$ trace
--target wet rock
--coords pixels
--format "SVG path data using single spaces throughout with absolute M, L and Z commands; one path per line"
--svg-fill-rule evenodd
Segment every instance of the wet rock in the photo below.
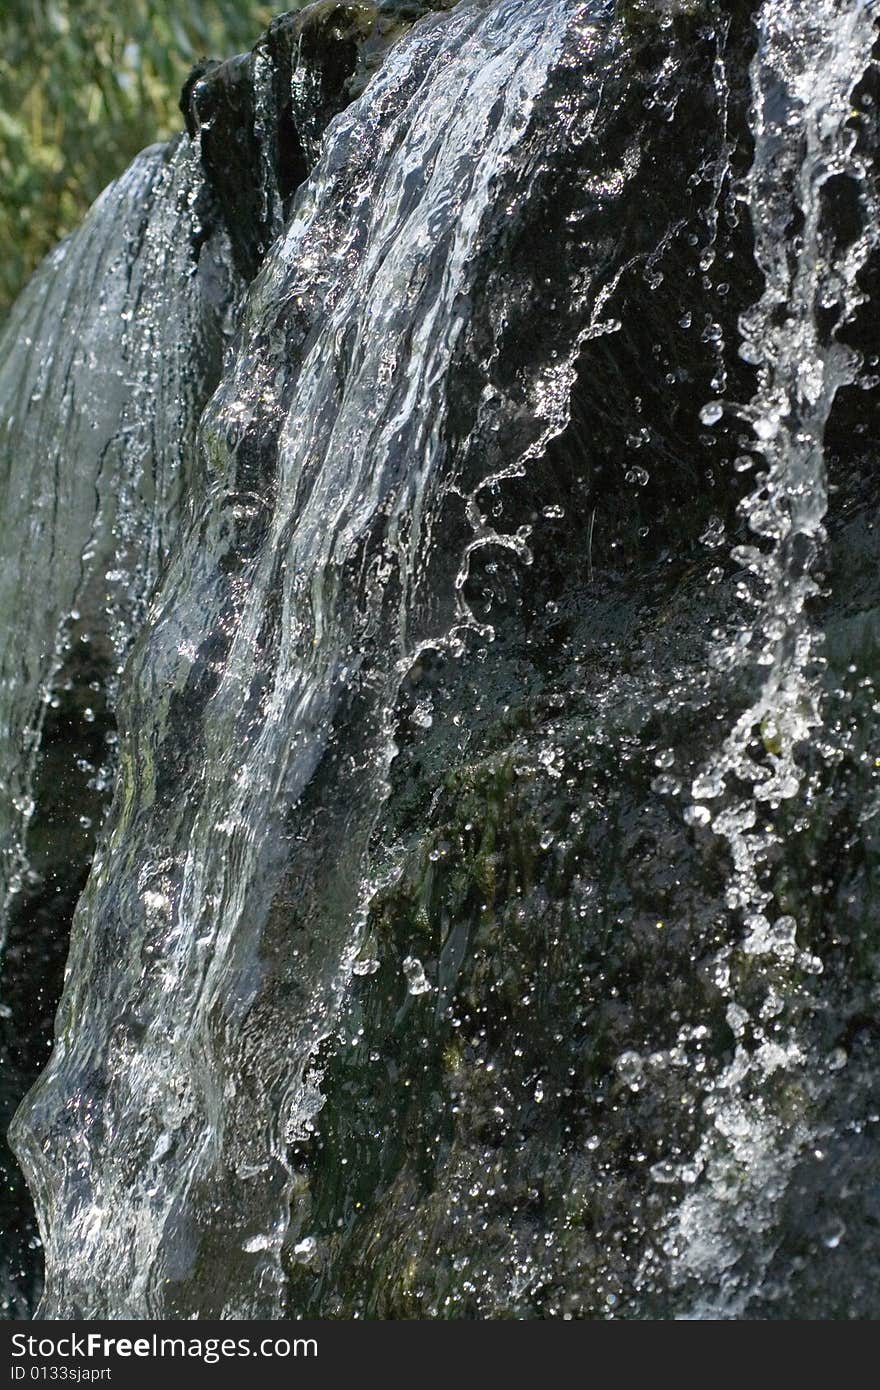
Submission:
M 232 239 L 237 269 L 250 281 L 288 214 L 292 195 L 314 165 L 325 127 L 364 87 L 389 50 L 418 19 L 431 12 L 451 9 L 453 1 L 342 3 L 337 0 L 320 0 L 305 9 L 276 19 L 252 51 L 221 63 L 202 63 L 194 68 L 184 86 L 180 103 L 191 138 L 198 136 L 206 174 Z
M 452 153 L 412 121 L 434 53 L 429 40 L 369 104 L 399 38 L 431 6 L 319 4 L 275 23 L 253 53 L 193 74 L 182 103 L 205 170 L 206 225 L 227 231 L 239 277 L 252 281 L 218 399 L 202 422 L 197 514 L 125 681 L 126 762 L 105 870 L 85 889 L 56 1058 L 19 1118 L 19 1143 L 55 1223 L 54 1313 L 424 1318 L 877 1316 L 878 773 L 876 453 L 877 247 L 857 272 L 864 297 L 838 335 L 862 354 L 859 370 L 837 391 L 825 432 L 831 503 L 806 620 L 825 637 L 806 673 L 823 717 L 797 745 L 797 794 L 762 802 L 744 774 L 719 773 L 719 747 L 763 689 L 767 668 L 751 658 L 752 626 L 769 622 L 739 549 L 756 540 L 743 507 L 764 462 L 744 409 L 760 390 L 759 363 L 740 353 L 742 319 L 765 293 L 755 254 L 754 5 L 618 5 L 553 53 L 531 101 L 502 109 L 512 134 L 475 221 L 460 181 L 484 136 L 467 129 Z M 458 199 L 451 229 L 446 200 L 364 325 L 365 275 L 342 323 L 332 317 L 362 267 L 363 239 L 346 240 L 381 167 L 392 189 L 368 231 L 391 265 L 400 206 L 418 222 L 430 149 Z M 864 210 L 849 185 L 876 182 L 875 71 L 846 95 L 859 177 L 828 181 L 822 217 L 830 258 L 858 232 Z M 334 152 L 303 215 L 314 280 L 276 242 L 325 139 Z M 718 829 L 739 814 L 773 910 L 749 915 L 736 895 L 735 837 Z M 414 510 L 395 511 L 416 463 L 438 448 L 439 488 L 412 482 L 431 535 L 425 555 L 406 545 Z M 440 403 L 420 365 L 437 338 L 437 301 L 452 324 Z M 76 1222 L 109 1191 L 115 1216 L 85 1260 Z M 781 729 L 769 715 L 754 729 L 749 755 L 769 769 L 783 756 Z M 406 188 L 382 139 L 395 125 L 421 156 Z M 363 448 L 363 419 L 376 431 L 363 476 L 341 473 Z M 46 858 L 53 859 L 50 738 L 45 760 Z M 374 330 L 389 303 L 388 353 L 374 365 Z M 330 122 L 361 95 L 363 127 Z M 496 87 L 475 130 L 503 120 Z M 381 396 L 401 368 L 407 401 Z M 436 430 L 411 435 L 430 399 Z M 340 548 L 321 549 L 336 506 Z M 363 386 L 349 433 L 346 392 Z M 287 552 L 305 515 L 312 540 Z M 813 562 L 794 546 L 786 575 Z M 507 36 L 479 31 L 497 57 Z

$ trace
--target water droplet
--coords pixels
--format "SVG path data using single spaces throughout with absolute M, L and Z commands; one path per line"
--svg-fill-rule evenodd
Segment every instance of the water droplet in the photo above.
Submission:
M 724 543 L 725 535 L 725 529 L 723 521 L 720 517 L 713 515 L 709 519 L 706 527 L 700 537 L 701 543 L 712 549 L 718 548 Z
M 403 970 L 407 983 L 408 993 L 412 996 L 419 996 L 427 993 L 431 990 L 431 986 L 427 979 L 422 963 L 417 957 L 407 956 L 403 963 Z
M 837 1215 L 829 1215 L 820 1223 L 819 1234 L 823 1245 L 829 1249 L 836 1249 L 840 1244 L 846 1232 L 846 1225 Z
M 697 775 L 692 784 L 691 793 L 695 801 L 714 799 L 722 795 L 725 789 L 725 783 L 723 778 L 719 773 L 710 771 Z
M 249 1238 L 244 1242 L 242 1247 L 245 1252 L 250 1253 L 256 1253 L 271 1248 L 273 1242 L 271 1236 L 264 1234 L 259 1234 Z
M 644 1076 L 644 1067 L 643 1060 L 640 1054 L 632 1049 L 620 1054 L 616 1062 L 616 1069 L 621 1079 L 632 1091 L 636 1092 L 640 1089 Z
M 433 725 L 433 708 L 431 700 L 423 700 L 418 703 L 413 710 L 410 717 L 412 724 L 419 728 L 428 729 Z
M 635 484 L 641 487 L 645 486 L 648 482 L 650 476 L 647 470 L 641 467 L 634 467 L 627 470 L 625 477 L 625 481 L 631 484 Z
M 676 795 L 681 789 L 681 784 L 679 780 L 673 776 L 666 774 L 661 774 L 651 780 L 651 789 L 655 792 L 661 795 Z
M 774 438 L 778 433 L 780 426 L 779 419 L 771 416 L 767 417 L 760 417 L 753 421 L 753 429 L 758 438 L 764 441 L 768 441 Z
M 653 1165 L 649 1171 L 653 1181 L 659 1184 L 673 1184 L 680 1180 L 680 1171 L 678 1166 L 668 1160 L 664 1160 Z
M 750 341 L 744 341 L 740 346 L 738 351 L 741 359 L 751 365 L 756 365 L 761 362 L 763 354 L 759 345 Z

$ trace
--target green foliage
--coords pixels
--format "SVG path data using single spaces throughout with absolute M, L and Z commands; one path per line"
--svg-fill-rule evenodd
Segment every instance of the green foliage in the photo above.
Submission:
M 277 10 L 301 8 L 303 0 L 268 6 L 255 0 L 61 0 L 4 0 L 0 14 L 0 242 L 5 250 L 0 267 L 0 314 L 4 313 L 32 270 L 53 245 L 76 225 L 99 192 L 145 146 L 182 127 L 177 98 L 191 64 L 205 56 L 224 57 L 251 46 Z

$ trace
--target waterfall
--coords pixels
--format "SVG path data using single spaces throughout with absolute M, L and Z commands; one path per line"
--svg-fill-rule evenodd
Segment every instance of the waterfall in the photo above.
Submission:
M 4 333 L 2 352 L 4 519 L 21 542 L 16 565 L 3 566 L 1 603 L 8 615 L 30 606 L 37 587 L 49 597 L 32 611 L 32 622 L 3 649 L 2 718 L 4 765 L 3 901 L 20 891 L 20 847 L 33 811 L 31 782 L 39 732 L 73 643 L 105 642 L 110 675 L 115 678 L 175 536 L 196 424 L 219 371 L 219 328 L 232 291 L 222 249 L 211 246 L 190 275 L 190 242 L 203 234 L 198 222 L 199 171 L 192 154 L 180 145 L 170 153 L 160 147 L 146 151 L 99 200 L 82 229 L 51 256 L 22 296 Z M 180 291 L 169 305 L 168 286 L 177 280 Z
M 7 1052 L 7 1068 L 17 1068 L 4 1109 L 17 1103 L 16 1085 L 44 1061 L 45 1010 L 53 1007 L 52 986 L 33 1000 L 12 961 L 16 955 L 42 953 L 48 976 L 65 941 L 64 920 L 83 883 L 116 770 L 115 700 L 120 674 L 188 505 L 196 425 L 219 375 L 227 312 L 237 287 L 224 231 L 207 226 L 200 166 L 188 142 L 146 150 L 97 203 L 81 228 L 49 257 L 17 303 L 0 342 L 2 421 L 2 504 L 7 548 L 0 574 L 0 606 L 5 622 L 0 660 L 0 945 L 9 933 L 4 989 L 10 1031 L 18 1041 Z
M 486 218 L 515 188 L 535 137 L 533 113 L 572 43 L 591 43 L 584 4 L 509 2 L 467 5 L 445 20 L 425 24 L 394 53 L 362 99 L 335 122 L 316 169 L 248 296 L 232 357 L 200 424 L 201 494 L 151 608 L 121 696 L 121 781 L 111 822 L 78 910 L 52 1060 L 17 1122 L 47 1241 L 48 1316 L 186 1315 L 207 1305 L 221 1316 L 277 1316 L 290 1185 L 284 1149 L 309 1121 L 315 1101 L 310 1058 L 329 1025 L 355 949 L 362 842 L 339 833 L 340 934 L 309 967 L 317 986 L 308 998 L 281 1003 L 295 988 L 288 960 L 275 963 L 265 945 L 288 851 L 284 820 L 318 766 L 341 706 L 356 706 L 361 730 L 332 792 L 358 809 L 376 795 L 389 756 L 382 716 L 423 642 L 442 643 L 470 618 L 455 579 L 472 545 L 525 546 L 474 515 L 481 478 L 469 462 L 484 429 L 521 434 L 520 458 L 563 424 L 576 332 L 561 363 L 542 363 L 520 399 L 504 400 L 487 391 L 469 436 L 456 444 L 451 422 L 453 365 L 467 330 L 467 303 L 485 247 Z M 462 547 L 454 569 L 434 575 L 430 535 L 457 503 Z
M 0 588 L 0 826 L 9 1070 L 3 1095 L 46 1252 L 42 1318 L 106 1318 L 862 1316 L 876 1307 L 871 1126 L 877 1126 L 874 909 L 880 605 L 874 537 L 878 226 L 874 0 L 614 4 L 609 0 L 384 0 L 376 7 L 319 4 L 275 22 L 250 55 L 195 70 L 182 94 L 187 133 L 141 155 L 34 276 L 0 339 L 4 530 Z M 6 1312 L 26 1316 L 36 1280 L 31 1216 L 19 1191 Z M 49 1060 L 45 1038 L 71 917 L 69 952 Z

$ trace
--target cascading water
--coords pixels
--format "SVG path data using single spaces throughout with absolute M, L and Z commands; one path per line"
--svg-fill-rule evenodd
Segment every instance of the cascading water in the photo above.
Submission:
M 260 942 L 283 863 L 283 818 L 314 773 L 342 702 L 355 702 L 362 729 L 349 753 L 343 793 L 362 815 L 383 772 L 383 715 L 421 640 L 442 639 L 457 620 L 455 569 L 433 579 L 427 603 L 418 596 L 436 559 L 426 540 L 442 514 L 444 492 L 466 503 L 481 480 L 467 469 L 476 436 L 506 424 L 511 407 L 532 406 L 520 431 L 531 446 L 564 423 L 567 366 L 546 365 L 518 403 L 487 395 L 473 430 L 457 447 L 446 438 L 450 379 L 489 212 L 519 167 L 533 112 L 586 13 L 584 5 L 513 3 L 473 7 L 428 26 L 391 58 L 366 95 L 334 127 L 316 172 L 249 297 L 234 356 L 202 424 L 203 499 L 164 581 L 126 683 L 122 789 L 106 843 L 96 858 L 74 930 L 71 975 L 50 1067 L 30 1101 L 29 1158 L 36 1164 L 51 1265 L 57 1272 L 47 1309 L 53 1316 L 195 1311 L 216 1279 L 216 1309 L 226 1315 L 279 1313 L 279 1253 L 291 1196 L 283 1150 L 311 1116 L 310 1056 L 331 1018 L 353 942 L 346 912 L 313 994 L 272 1027 L 273 993 L 292 984 L 260 957 Z M 349 884 L 354 915 L 361 845 L 350 830 L 339 839 L 339 893 Z M 136 1151 L 106 1144 L 127 1115 L 137 1116 Z M 231 1227 L 217 1188 L 240 1192 L 242 1221 Z M 489 531 L 484 522 L 473 543 L 523 547 L 523 540 Z M 266 1011 L 260 1039 L 250 1020 Z M 83 1008 L 101 1025 L 80 1026 Z M 277 1027 L 291 1034 L 279 1051 Z
M 90 624 L 97 622 L 116 672 L 172 542 L 195 426 L 210 386 L 219 369 L 218 320 L 232 295 L 222 258 L 205 254 L 197 276 L 188 276 L 189 248 L 181 233 L 197 238 L 198 163 L 181 147 L 171 157 L 159 147 L 143 154 L 97 204 L 84 228 L 55 252 L 23 295 L 5 331 L 2 386 L 4 405 L 4 520 L 19 542 L 18 564 L 3 566 L 1 604 L 8 615 L 29 607 L 36 591 L 48 596 L 3 652 L 2 719 L 4 766 L 3 898 L 20 892 L 21 844 L 33 811 L 31 783 L 44 707 L 57 698 L 55 687 L 73 641 L 91 642 Z M 167 286 L 179 279 L 181 288 L 174 305 L 168 305 Z M 181 226 L 178 208 L 189 205 L 190 227 Z M 216 322 L 201 326 L 205 310 Z M 193 368 L 202 353 L 206 366 Z
M 858 151 L 851 96 L 870 68 L 877 33 L 875 4 L 821 2 L 808 6 L 766 3 L 758 16 L 759 44 L 752 68 L 755 157 L 743 194 L 755 229 L 755 255 L 766 285 L 762 298 L 741 320 L 743 359 L 758 366 L 758 390 L 747 408 L 732 407 L 756 438 L 744 463 L 763 466 L 754 491 L 740 504 L 752 530 L 767 546 L 739 545 L 732 557 L 759 580 L 753 616 L 713 658 L 722 669 L 752 661 L 762 672 L 759 696 L 737 720 L 719 753 L 693 782 L 692 823 L 708 824 L 729 843 L 733 865 L 725 903 L 743 918 L 745 956 L 768 963 L 769 994 L 755 1017 L 731 981 L 729 949 L 718 960 L 718 985 L 729 997 L 728 1021 L 736 1040 L 734 1055 L 705 1110 L 713 1121 L 690 1172 L 701 1174 L 679 1213 L 670 1251 L 690 1277 L 715 1276 L 695 1304 L 705 1317 L 741 1314 L 755 1293 L 770 1255 L 766 1234 L 800 1152 L 816 1141 L 807 1106 L 782 1130 L 769 1102 L 782 1078 L 799 1080 L 818 1066 L 784 1016 L 784 993 L 797 991 L 799 975 L 822 972 L 822 961 L 799 946 L 797 920 L 775 902 L 764 871 L 773 845 L 785 841 L 772 819 L 781 802 L 800 797 L 804 778 L 797 752 L 822 726 L 821 635 L 815 632 L 805 610 L 819 590 L 814 574 L 823 541 L 827 494 L 823 438 L 837 391 L 858 379 L 859 357 L 837 338 L 863 300 L 857 280 L 880 236 L 870 167 Z M 850 243 L 837 246 L 825 187 L 834 179 L 854 181 L 858 217 Z M 717 423 L 724 406 L 713 402 L 701 412 L 705 423 Z
M 872 768 L 854 724 L 873 700 L 870 508 L 871 289 L 878 240 L 869 109 L 877 6 L 859 0 L 626 6 L 591 0 L 460 0 L 399 35 L 385 23 L 395 6 L 317 6 L 239 61 L 195 77 L 187 90 L 189 137 L 143 155 L 32 283 L 7 329 L 0 364 L 11 544 L 0 597 L 10 619 L 39 581 L 51 596 L 41 623 L 9 621 L 3 670 L 4 782 L 15 798 L 5 840 L 12 898 L 38 895 L 43 840 L 82 814 L 82 791 L 52 787 L 52 709 L 77 700 L 111 747 L 102 761 L 83 755 L 81 723 L 65 734 L 85 785 L 115 794 L 78 906 L 51 1060 L 19 1110 L 13 1132 L 46 1242 L 45 1317 L 784 1316 L 793 1303 L 832 1317 L 831 1280 L 857 1313 L 870 1305 L 876 1242 L 850 1246 L 847 1281 L 821 1260 L 842 1243 L 828 1200 L 848 1201 L 874 1113 L 870 888 L 877 870 L 862 784 Z M 85 826 L 73 868 L 84 877 L 96 831 Z M 223 167 L 232 134 L 254 168 Z M 843 499 L 826 517 L 828 468 Z
M 0 395 L 4 401 L 2 499 L 8 550 L 0 575 L 0 609 L 7 618 L 0 658 L 0 942 L 9 934 L 5 986 L 8 1027 L 6 1124 L 20 1096 L 15 1089 L 44 1062 L 46 1011 L 54 1008 L 54 982 L 35 1001 L 14 962 L 42 954 L 48 980 L 55 972 L 50 963 L 65 948 L 64 920 L 82 886 L 98 824 L 106 808 L 116 765 L 116 737 L 112 714 L 119 675 L 175 536 L 189 488 L 189 468 L 198 418 L 219 376 L 225 315 L 236 287 L 225 232 L 202 226 L 204 196 L 198 161 L 185 145 L 147 150 L 99 200 L 83 227 L 51 256 L 16 305 L 0 346 Z

